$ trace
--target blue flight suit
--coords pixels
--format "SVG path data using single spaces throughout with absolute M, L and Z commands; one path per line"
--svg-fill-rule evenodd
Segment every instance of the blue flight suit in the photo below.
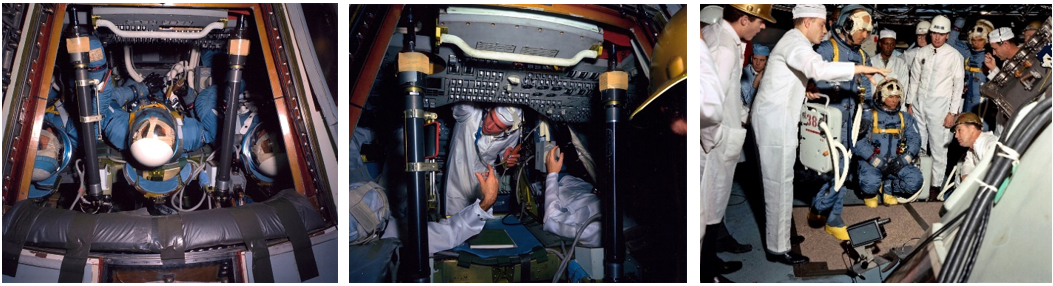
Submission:
M 77 127 L 72 117 L 62 118 L 61 113 L 66 111 L 59 109 L 64 109 L 62 101 L 59 100 L 57 90 L 51 89 L 48 95 L 48 102 L 51 103 L 46 109 L 43 119 L 56 129 L 52 131 L 65 133 L 73 150 L 78 148 L 79 143 Z M 55 188 L 58 183 L 58 175 L 63 170 L 58 170 L 43 180 L 33 182 L 29 189 L 28 198 L 41 198 L 51 193 Z M 60 167 L 61 161 L 45 156 L 41 156 L 38 154 L 35 159 L 34 164 L 34 168 L 38 168 L 50 170 Z M 75 162 L 69 162 L 70 165 Z M 61 136 L 57 133 L 56 136 Z
M 757 88 L 753 87 L 753 82 L 758 74 L 754 71 L 752 63 L 743 68 L 741 80 L 741 95 L 743 102 L 744 106 L 748 107 L 752 105 L 752 102 L 756 95 Z
M 916 127 L 915 119 L 908 113 L 899 110 L 889 111 L 879 108 L 863 113 L 861 123 L 862 135 L 852 151 L 859 158 L 858 165 L 858 175 L 861 192 L 868 195 L 878 195 L 879 188 L 884 185 L 883 193 L 901 197 L 909 197 L 914 195 L 922 186 L 924 179 L 920 169 L 911 163 L 918 159 L 918 153 L 920 149 L 921 139 Z M 903 147 L 902 154 L 897 150 Z M 908 155 L 911 162 L 907 162 Z
M 947 43 L 959 51 L 965 59 L 966 64 L 965 69 L 964 85 L 966 89 L 963 100 L 961 113 L 972 112 L 977 114 L 981 114 L 979 107 L 981 96 L 980 91 L 982 86 L 987 80 L 987 76 L 982 72 L 986 52 L 983 50 L 978 51 L 970 49 L 969 44 L 958 39 L 960 32 L 956 30 L 951 30 Z
M 815 84 L 821 93 L 830 96 L 830 106 L 840 110 L 842 115 L 841 142 L 848 150 L 854 145 L 850 135 L 853 118 L 858 101 L 859 87 L 865 88 L 865 98 L 871 98 L 873 91 L 872 83 L 865 77 L 858 75 L 852 80 L 840 82 L 824 81 L 816 81 Z M 858 65 L 871 66 L 870 56 L 863 51 L 857 46 L 849 46 L 838 33 L 834 32 L 830 40 L 824 41 L 817 46 L 816 52 L 820 54 L 824 60 L 834 62 L 852 62 Z M 819 192 L 813 200 L 812 205 L 814 209 L 827 216 L 827 225 L 835 227 L 846 226 L 840 215 L 842 211 L 843 197 L 847 190 L 843 185 L 839 191 L 831 190 L 834 184 L 832 176 L 830 181 L 823 185 Z M 843 172 L 843 168 L 850 167 L 841 165 L 836 172 Z

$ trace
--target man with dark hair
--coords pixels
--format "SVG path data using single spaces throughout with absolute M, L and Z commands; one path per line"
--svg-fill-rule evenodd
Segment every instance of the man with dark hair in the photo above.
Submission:
M 1003 61 L 1003 65 L 1012 57 L 1018 53 L 1020 49 L 1018 41 L 1012 31 L 1009 27 L 1002 27 L 993 31 L 988 34 L 991 52 L 985 55 L 984 64 L 990 71 L 987 77 L 988 81 L 992 79 L 1000 72 L 1000 68 L 996 65 L 995 57 Z M 999 135 L 1004 127 L 1001 122 L 996 122 L 995 133 Z
M 718 245 L 728 252 L 739 253 L 750 251 L 752 246 L 740 244 L 732 238 L 722 223 L 731 191 L 735 169 L 745 140 L 746 130 L 742 127 L 748 115 L 743 112 L 740 81 L 746 46 L 744 42 L 750 40 L 765 27 L 765 21 L 774 23 L 770 4 L 730 4 L 723 9 L 723 19 L 701 30 L 701 34 L 713 58 L 721 94 L 724 99 L 722 109 L 723 116 L 720 126 L 718 143 L 713 149 L 703 153 L 701 157 L 702 169 L 701 191 L 707 235 L 703 239 L 703 277 L 704 281 L 723 274 L 734 272 L 742 267 L 741 262 L 736 261 L 724 263 L 716 254 Z M 723 237 L 722 242 L 718 241 L 718 237 Z
M 980 161 L 992 155 L 995 149 L 988 151 L 988 147 L 998 142 L 998 137 L 989 131 L 982 131 L 982 121 L 975 113 L 963 113 L 957 119 L 954 127 L 955 133 L 955 137 L 960 145 L 969 149 L 963 161 L 960 170 L 960 179 L 964 180 L 971 172 Z M 949 194 L 940 194 L 940 199 L 944 201 Z

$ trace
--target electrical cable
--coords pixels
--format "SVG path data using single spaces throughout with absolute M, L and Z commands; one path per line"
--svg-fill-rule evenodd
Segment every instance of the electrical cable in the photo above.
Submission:
M 568 253 L 561 263 L 557 270 L 556 275 L 553 279 L 552 283 L 557 283 L 559 278 L 561 277 L 569 264 L 569 262 L 573 257 L 574 252 L 582 234 L 589 224 L 601 217 L 601 214 L 595 214 L 585 221 L 579 229 L 575 236 L 575 238 Z

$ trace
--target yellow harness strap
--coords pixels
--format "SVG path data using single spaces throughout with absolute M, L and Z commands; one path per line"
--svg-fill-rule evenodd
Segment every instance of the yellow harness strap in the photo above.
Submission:
M 878 129 L 878 121 L 877 110 L 872 110 L 873 122 L 872 133 L 877 134 L 900 134 L 904 128 L 904 120 L 902 112 L 898 113 L 900 120 L 900 127 L 897 129 Z
M 838 62 L 839 60 L 839 47 L 833 35 L 829 40 L 831 42 L 833 50 L 833 55 L 832 62 Z M 859 65 L 866 65 L 866 54 L 860 47 L 859 52 L 859 53 L 862 59 L 862 63 Z M 866 92 L 865 88 L 864 86 L 863 90 L 864 94 Z
M 965 65 L 965 70 L 969 72 L 982 72 L 982 68 L 980 67 L 969 67 L 967 62 Z

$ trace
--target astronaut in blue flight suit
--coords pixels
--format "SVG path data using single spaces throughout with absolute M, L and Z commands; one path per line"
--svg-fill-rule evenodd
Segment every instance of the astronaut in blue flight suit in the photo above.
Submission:
M 873 31 L 873 24 L 870 10 L 862 6 L 852 4 L 843 8 L 837 21 L 833 35 L 830 39 L 819 44 L 816 50 L 824 60 L 834 62 L 852 62 L 858 65 L 871 66 L 870 57 L 859 47 Z M 842 117 L 841 143 L 850 150 L 853 144 L 850 134 L 859 94 L 861 88 L 865 90 L 865 98 L 869 98 L 873 91 L 871 80 L 867 77 L 857 76 L 854 80 L 840 82 L 822 81 L 816 81 L 815 85 L 819 92 L 830 96 L 830 106 L 840 110 Z M 847 190 L 843 185 L 839 191 L 831 190 L 834 184 L 832 176 L 829 181 L 823 185 L 813 200 L 812 208 L 819 213 L 809 213 L 810 220 L 820 220 L 825 215 L 826 231 L 838 239 L 847 240 L 848 238 L 845 222 L 841 219 L 842 199 Z M 833 170 L 838 173 L 844 170 Z M 849 166 L 840 166 L 841 169 Z
M 965 22 L 965 18 L 957 18 L 954 23 L 955 28 L 951 31 L 947 42 L 961 53 L 966 62 L 965 71 L 965 84 L 966 90 L 961 112 L 972 112 L 978 114 L 983 114 L 979 109 L 981 97 L 980 91 L 981 87 L 987 80 L 987 76 L 984 74 L 983 69 L 986 51 L 985 47 L 988 41 L 988 34 L 995 29 L 990 21 L 983 19 L 978 20 L 972 29 L 968 30 L 968 44 L 959 40 L 959 35 Z
M 72 163 L 72 154 L 78 147 L 77 127 L 68 115 L 59 96 L 57 89 L 50 89 L 47 100 L 48 104 L 44 116 L 44 123 L 41 130 L 38 148 L 34 163 L 34 168 L 31 178 L 32 183 L 29 190 L 28 197 L 34 199 L 42 198 L 53 192 L 57 187 L 59 174 Z
M 103 137 L 110 146 L 121 152 L 129 150 L 134 160 L 127 160 L 123 173 L 129 184 L 143 191 L 160 196 L 176 191 L 191 181 L 192 171 L 182 158 L 186 158 L 186 153 L 196 150 L 213 141 L 217 131 L 218 114 L 215 110 L 216 100 L 216 87 L 210 87 L 200 92 L 192 104 L 194 118 L 185 113 L 180 118 L 173 115 L 167 104 L 159 102 L 166 99 L 148 99 L 151 93 L 157 93 L 158 86 L 152 87 L 144 83 L 129 81 L 123 86 L 115 86 L 111 72 L 106 65 L 105 51 L 97 37 L 90 35 L 91 57 L 89 77 L 99 82 L 98 101 L 103 105 L 100 110 L 102 118 L 100 123 Z M 147 174 L 155 170 L 174 171 L 163 176 Z M 130 111 L 124 108 L 133 102 L 140 103 L 138 107 Z M 191 88 L 188 93 L 194 92 Z
M 898 203 L 896 197 L 905 198 L 911 197 L 921 189 L 924 179 L 920 169 L 912 163 L 918 158 L 921 141 L 914 118 L 910 114 L 899 109 L 899 102 L 904 90 L 897 80 L 888 80 L 879 85 L 874 98 L 873 110 L 863 113 L 859 140 L 852 151 L 859 159 L 859 168 L 858 173 L 860 190 L 864 195 L 864 203 L 869 207 L 876 208 L 880 200 L 890 206 Z

